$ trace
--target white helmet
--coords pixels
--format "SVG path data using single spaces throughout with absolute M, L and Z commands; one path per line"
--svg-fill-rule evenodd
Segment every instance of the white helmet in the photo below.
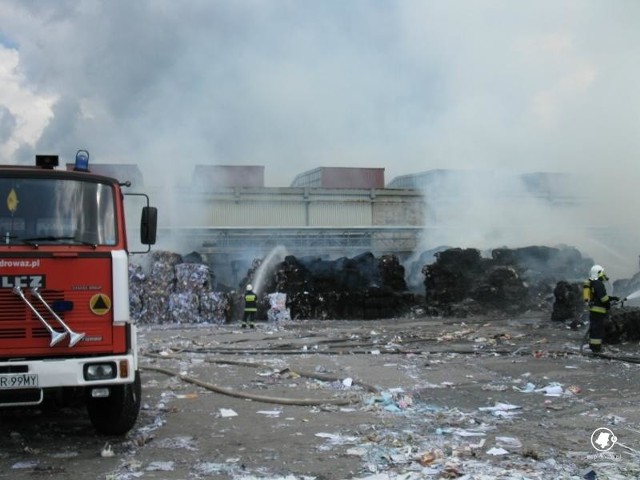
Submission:
M 589 275 L 589 279 L 592 280 L 596 280 L 600 278 L 606 278 L 604 271 L 604 268 L 601 266 L 596 264 L 591 267 Z
M 246 291 L 251 291 L 253 288 L 251 284 L 247 284 L 246 287 Z

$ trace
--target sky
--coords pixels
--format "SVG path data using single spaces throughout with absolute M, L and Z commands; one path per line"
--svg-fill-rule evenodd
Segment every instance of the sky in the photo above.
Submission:
M 12 163 L 32 163 L 35 153 L 56 153 L 69 162 L 79 148 L 90 150 L 92 162 L 138 164 L 147 183 L 158 185 L 189 184 L 194 164 L 265 165 L 265 186 L 288 186 L 298 173 L 321 166 L 384 167 L 387 182 L 398 176 L 434 169 L 490 170 L 524 172 L 546 171 L 588 174 L 583 193 L 601 198 L 604 205 L 598 212 L 616 224 L 632 224 L 640 175 L 640 90 L 637 86 L 640 72 L 640 3 L 636 0 L 255 0 L 112 0 L 0 1 L 0 156 Z

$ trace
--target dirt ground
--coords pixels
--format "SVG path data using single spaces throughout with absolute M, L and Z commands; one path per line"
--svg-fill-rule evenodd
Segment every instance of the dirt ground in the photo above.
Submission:
M 142 351 L 143 407 L 136 427 L 124 438 L 96 436 L 83 410 L 76 407 L 2 411 L 0 417 L 0 478 L 111 479 L 373 479 L 640 479 L 640 411 L 637 407 L 640 353 L 637 343 L 609 347 L 607 352 L 621 359 L 596 358 L 580 352 L 584 330 L 574 331 L 563 324 L 549 321 L 547 313 L 532 313 L 518 318 L 402 319 L 379 321 L 293 321 L 282 324 L 259 323 L 255 330 L 242 330 L 238 324 L 185 326 L 167 325 L 140 328 L 139 337 Z M 615 436 L 617 443 L 608 442 L 605 432 Z

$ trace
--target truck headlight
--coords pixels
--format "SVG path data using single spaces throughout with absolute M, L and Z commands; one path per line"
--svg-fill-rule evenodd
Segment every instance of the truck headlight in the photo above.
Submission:
M 112 379 L 116 377 L 117 371 L 116 366 L 114 362 L 107 362 L 109 363 L 104 363 L 86 364 L 84 367 L 84 379 L 88 381 L 94 381 L 101 380 Z

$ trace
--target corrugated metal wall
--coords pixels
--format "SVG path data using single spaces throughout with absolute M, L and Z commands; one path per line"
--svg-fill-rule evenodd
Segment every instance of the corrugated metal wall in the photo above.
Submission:
M 297 202 L 257 202 L 253 201 L 241 202 L 223 202 L 217 202 L 208 208 L 208 214 L 205 225 L 216 226 L 255 226 L 259 227 L 268 226 L 297 226 L 304 225 L 305 219 L 305 213 L 304 204 Z
M 422 200 L 411 197 L 399 196 L 395 197 L 391 195 L 386 197 L 383 201 L 373 203 L 372 221 L 373 225 L 382 226 L 421 226 L 425 224 L 427 215 L 426 205 Z
M 309 226 L 372 226 L 372 206 L 371 202 L 355 202 L 314 202 L 309 204 Z
M 201 192 L 186 190 L 169 195 L 160 191 L 157 196 L 150 192 L 154 203 L 159 206 L 159 226 L 172 227 L 305 227 L 356 227 L 379 226 L 422 226 L 425 221 L 424 214 L 425 210 L 422 196 L 417 192 L 386 190 L 350 190 L 271 188 L 254 189 L 227 189 L 219 191 Z

